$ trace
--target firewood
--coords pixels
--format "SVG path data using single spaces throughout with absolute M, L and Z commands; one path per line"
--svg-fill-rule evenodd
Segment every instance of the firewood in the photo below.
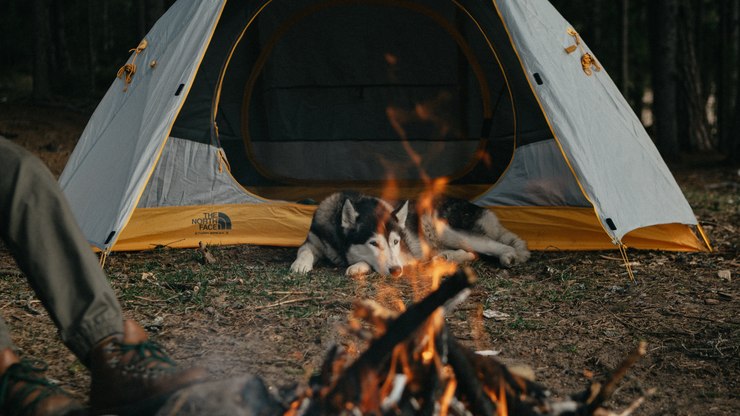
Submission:
M 599 388 L 595 396 L 593 396 L 587 401 L 589 413 L 593 413 L 595 409 L 601 406 L 605 401 L 609 399 L 615 390 L 617 385 L 626 374 L 629 369 L 647 352 L 647 342 L 641 341 L 636 349 L 627 357 L 625 359 L 601 388 Z
M 478 373 L 467 355 L 465 354 L 464 349 L 456 340 L 450 338 L 448 342 L 449 353 L 448 355 L 450 364 L 454 369 L 458 383 L 458 387 L 463 396 L 470 402 L 471 410 L 475 415 L 493 415 L 496 410 L 495 404 L 486 396 L 478 377 Z
M 386 332 L 370 344 L 368 348 L 351 366 L 346 369 L 330 393 L 324 398 L 322 406 L 328 413 L 337 412 L 345 408 L 346 403 L 356 403 L 361 396 L 362 391 L 360 389 L 362 377 L 374 373 L 374 369 L 387 362 L 395 346 L 404 340 L 426 322 L 429 316 L 464 289 L 471 286 L 475 280 L 475 276 L 469 268 L 459 270 L 451 276 L 443 280 L 438 289 L 431 293 L 420 302 L 410 306 L 406 311 L 389 323 Z

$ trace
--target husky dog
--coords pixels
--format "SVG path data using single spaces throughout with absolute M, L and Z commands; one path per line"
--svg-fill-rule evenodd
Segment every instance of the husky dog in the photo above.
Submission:
M 308 273 L 317 261 L 324 258 L 336 265 L 347 266 L 346 275 L 360 275 L 375 271 L 384 275 L 400 276 L 403 270 L 402 247 L 403 222 L 394 215 L 392 206 L 381 199 L 352 192 L 340 192 L 331 195 L 321 202 L 314 214 L 307 239 L 298 250 L 297 257 L 291 266 L 291 272 Z
M 321 202 L 314 214 L 308 237 L 298 250 L 297 258 L 291 266 L 291 272 L 308 273 L 319 259 L 325 258 L 337 265 L 347 266 L 346 275 L 361 275 L 373 271 L 386 275 L 401 276 L 404 266 L 418 260 L 426 260 L 432 257 L 441 257 L 453 262 L 473 261 L 477 254 L 497 257 L 500 263 L 506 267 L 527 261 L 530 255 L 525 241 L 502 226 L 494 213 L 465 200 L 437 197 L 429 206 L 408 200 L 395 209 L 386 201 L 354 192 L 340 192 L 332 195 Z
M 405 249 L 415 259 L 423 260 L 429 257 L 441 257 L 453 262 L 462 262 L 474 260 L 477 254 L 496 257 L 503 266 L 507 267 L 527 261 L 530 256 L 526 242 L 516 235 L 502 226 L 494 213 L 489 210 L 476 205 L 466 200 L 444 197 L 436 197 L 430 205 L 406 201 L 393 212 L 394 217 L 404 219 L 403 234 Z

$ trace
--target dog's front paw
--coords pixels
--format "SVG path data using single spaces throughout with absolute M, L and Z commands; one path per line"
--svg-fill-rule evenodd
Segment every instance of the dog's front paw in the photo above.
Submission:
M 309 272 L 313 269 L 313 264 L 309 261 L 305 261 L 304 259 L 298 258 L 292 264 L 290 268 L 291 273 L 307 274 Z
M 517 249 L 516 262 L 519 263 L 523 263 L 529 260 L 531 256 L 531 254 L 529 250 L 525 249 L 519 249 L 518 251 Z
M 450 250 L 442 251 L 433 258 L 443 260 L 450 262 L 457 263 L 462 263 L 474 261 L 476 259 L 476 255 L 473 253 L 465 250 L 459 249 L 457 250 Z
M 359 262 L 352 265 L 347 268 L 345 274 L 350 277 L 356 277 L 365 275 L 371 273 L 372 269 L 370 265 L 364 262 Z
M 502 266 L 507 267 L 507 268 L 513 266 L 517 261 L 517 253 L 513 248 L 510 250 L 508 250 L 503 253 L 499 256 L 499 260 Z

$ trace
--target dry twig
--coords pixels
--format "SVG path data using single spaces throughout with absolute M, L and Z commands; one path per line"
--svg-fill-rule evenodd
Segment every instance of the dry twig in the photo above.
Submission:
M 261 310 L 270 308 L 284 305 L 312 300 L 316 300 L 319 298 L 311 297 L 306 297 L 304 298 L 294 299 L 283 301 L 278 302 L 271 304 L 254 307 L 253 310 Z

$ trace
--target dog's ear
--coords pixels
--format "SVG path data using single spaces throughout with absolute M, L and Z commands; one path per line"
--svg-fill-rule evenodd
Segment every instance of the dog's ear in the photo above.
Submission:
M 407 217 L 408 217 L 408 207 L 409 203 L 407 199 L 400 207 L 396 209 L 393 213 L 401 228 L 405 229 Z
M 349 199 L 346 199 L 343 206 L 342 210 L 341 225 L 344 230 L 347 230 L 355 226 L 358 215 L 359 215 L 352 204 Z

